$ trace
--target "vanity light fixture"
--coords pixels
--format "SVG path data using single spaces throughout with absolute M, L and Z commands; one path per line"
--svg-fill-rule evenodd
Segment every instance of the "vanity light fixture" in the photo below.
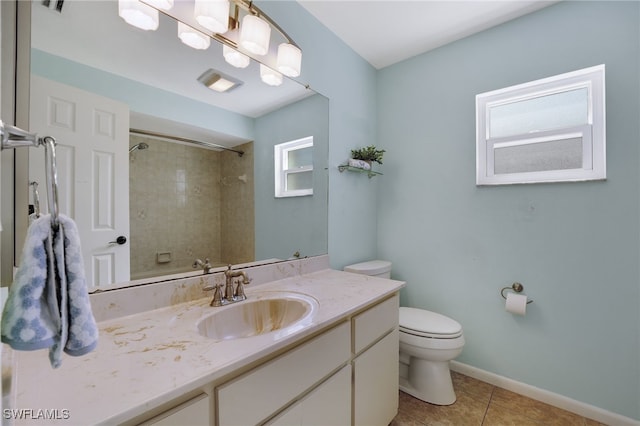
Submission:
M 225 75 L 218 71 L 213 69 L 209 69 L 199 76 L 197 80 L 210 89 L 219 92 L 227 92 L 241 85 L 242 83 L 241 81 Z
M 237 68 L 246 68 L 250 63 L 250 58 L 242 53 L 226 45 L 223 45 L 223 56 L 226 62 L 233 66 Z
M 261 80 L 266 84 L 272 86 L 280 86 L 283 81 L 283 75 L 280 73 L 263 64 L 260 64 L 260 72 Z
M 261 79 L 269 85 L 280 85 L 283 81 L 282 76 L 298 77 L 301 72 L 302 51 L 292 39 L 270 18 L 255 5 L 252 0 L 180 0 L 174 8 L 174 0 L 119 0 L 119 15 L 131 25 L 147 30 L 155 30 L 158 26 L 158 10 L 178 21 L 178 36 L 186 44 L 196 49 L 207 49 L 209 45 L 205 39 L 213 38 L 223 44 L 223 54 L 225 61 L 237 68 L 244 68 L 248 66 L 252 57 L 260 56 L 259 62 L 267 66 L 261 66 Z M 277 48 L 270 48 L 271 35 L 275 33 L 281 42 Z
M 210 45 L 210 37 L 207 36 L 187 25 L 181 22 L 178 22 L 178 36 L 183 43 L 195 49 L 202 50 L 206 50 Z
M 143 30 L 157 30 L 159 23 L 159 14 L 158 10 L 137 0 L 119 0 L 118 3 L 119 16 L 125 20 L 129 24 Z
M 222 34 L 228 31 L 229 23 L 229 8 L 230 4 L 228 0 L 195 0 L 194 9 L 194 16 L 199 24 L 214 33 Z

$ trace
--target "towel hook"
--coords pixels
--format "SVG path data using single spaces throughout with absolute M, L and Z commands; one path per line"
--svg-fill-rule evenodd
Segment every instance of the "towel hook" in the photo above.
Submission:
M 511 287 L 506 287 L 502 288 L 501 292 L 501 296 L 505 299 L 506 299 L 505 293 L 504 295 L 505 290 L 514 291 L 512 292 L 520 293 L 524 290 L 524 286 L 520 283 L 518 282 L 514 282 Z M 533 300 L 529 299 L 528 301 L 527 299 L 527 304 L 529 304 L 533 302 Z

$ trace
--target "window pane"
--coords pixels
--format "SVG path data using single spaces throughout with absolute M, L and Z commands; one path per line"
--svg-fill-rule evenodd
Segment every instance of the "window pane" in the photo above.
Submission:
M 589 94 L 586 88 L 572 90 L 534 98 L 493 107 L 489 111 L 489 137 L 492 138 L 509 136 L 519 134 L 527 134 L 534 131 L 540 131 L 556 129 L 588 124 L 588 114 Z
M 494 174 L 501 174 L 543 171 L 556 170 L 578 169 L 582 168 L 582 138 L 572 138 L 563 140 L 535 143 L 497 148 L 494 151 Z
M 292 173 L 288 173 L 286 177 L 287 181 L 286 189 L 289 191 L 305 189 L 309 189 L 313 187 L 312 176 L 313 178 L 312 171 L 306 171 L 308 172 Z
M 293 168 L 307 165 L 311 165 L 313 162 L 313 147 L 308 147 L 306 148 L 296 149 L 288 151 L 288 168 Z

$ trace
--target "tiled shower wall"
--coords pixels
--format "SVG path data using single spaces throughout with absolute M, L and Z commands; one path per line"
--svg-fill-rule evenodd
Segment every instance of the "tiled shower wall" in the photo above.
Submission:
M 193 260 L 209 258 L 212 264 L 239 263 L 254 260 L 253 179 L 253 157 L 252 142 L 237 148 L 248 152 L 242 158 L 233 152 L 215 151 L 192 145 L 181 144 L 135 135 L 130 135 L 130 147 L 143 141 L 149 145 L 149 149 L 133 151 L 130 155 L 130 244 L 131 280 L 192 270 Z M 241 236 L 227 244 L 224 237 L 228 229 L 239 230 Z M 246 174 L 247 182 L 237 179 Z
M 245 152 L 241 158 L 235 152 L 225 151 L 219 153 L 221 162 L 221 194 L 223 202 L 221 204 L 221 235 L 223 251 L 221 257 L 224 262 L 233 264 L 250 262 L 256 260 L 255 255 L 254 184 L 254 162 L 253 143 L 249 142 L 234 148 Z

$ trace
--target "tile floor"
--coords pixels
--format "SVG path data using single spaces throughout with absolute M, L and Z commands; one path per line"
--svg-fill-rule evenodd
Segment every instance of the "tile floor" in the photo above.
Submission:
M 489 384 L 452 371 L 452 378 L 458 401 L 449 406 L 437 406 L 426 403 L 400 391 L 399 406 L 399 413 L 389 426 L 418 426 L 445 425 L 462 426 L 471 425 L 494 426 L 528 426 L 539 425 L 596 426 L 602 424 L 597 422 Z

